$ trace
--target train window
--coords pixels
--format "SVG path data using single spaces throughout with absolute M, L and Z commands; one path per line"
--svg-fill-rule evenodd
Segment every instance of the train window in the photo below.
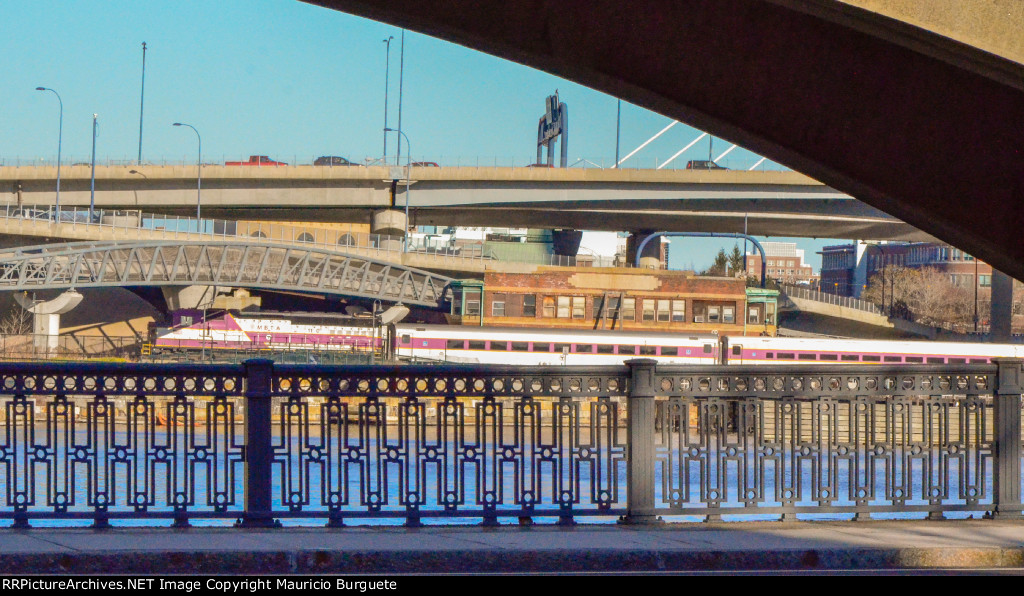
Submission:
M 599 344 L 597 346 L 597 353 L 602 354 L 614 354 L 615 350 L 615 345 Z
M 537 352 L 550 352 L 551 348 L 551 344 L 544 342 L 545 343 L 534 342 L 532 345 L 532 350 L 530 351 Z
M 465 344 L 464 340 L 447 340 L 446 345 L 446 349 L 464 349 L 464 344 Z
M 836 354 L 820 354 L 819 357 L 820 360 L 837 361 L 838 359 L 838 355 Z
M 489 350 L 503 351 L 507 351 L 508 347 L 508 342 L 504 341 L 495 341 L 491 340 L 489 344 Z
M 767 359 L 772 359 L 775 357 L 773 352 L 766 352 L 765 357 Z
M 528 342 L 511 342 L 511 351 L 523 351 L 521 352 L 529 351 L 529 346 Z
M 801 360 L 815 360 L 817 359 L 817 355 L 813 353 L 802 353 L 798 355 L 798 359 Z
M 973 364 L 988 363 L 989 361 L 990 360 L 984 358 L 971 358 L 969 362 Z M 908 360 L 909 362 L 909 357 Z
M 673 346 L 659 346 L 660 353 L 659 351 L 660 355 L 665 356 L 674 356 L 678 355 L 678 348 Z
M 619 345 L 618 348 L 618 354 L 623 355 L 636 355 L 636 346 Z
M 920 357 L 916 357 L 908 356 L 906 357 L 905 358 L 905 362 L 910 363 L 922 363 L 924 358 Z
M 859 361 L 860 359 L 859 355 L 853 354 L 845 354 L 841 355 L 841 360 L 844 361 Z
M 966 359 L 962 358 L 949 358 L 947 363 L 954 364 L 962 364 L 966 363 Z
M 862 357 L 862 361 L 867 362 L 878 362 L 881 360 L 880 356 L 876 355 L 863 355 Z
M 554 351 L 557 353 L 561 353 L 563 354 L 571 352 L 571 344 L 563 343 L 555 343 L 554 346 Z
M 713 352 L 713 348 L 712 344 L 704 344 L 703 347 L 703 353 L 708 354 L 712 353 Z
M 594 353 L 594 345 L 590 344 L 576 344 L 576 353 Z
M 945 359 L 941 357 L 928 357 L 927 359 L 927 363 L 932 364 L 943 364 L 945 363 Z
M 411 340 L 411 336 L 407 334 L 405 334 L 401 336 L 401 343 L 404 344 L 410 344 Z
M 468 343 L 468 350 L 484 350 L 486 342 L 482 340 L 469 340 Z
M 738 345 L 734 345 L 732 348 L 732 355 L 736 356 L 740 356 L 742 353 L 742 346 Z
M 657 346 L 640 346 L 640 355 L 657 355 Z
M 900 356 L 884 356 L 884 361 L 887 362 L 902 362 L 902 357 Z
M 791 360 L 796 358 L 795 354 L 793 353 L 778 353 L 778 358 L 781 359 L 789 359 Z

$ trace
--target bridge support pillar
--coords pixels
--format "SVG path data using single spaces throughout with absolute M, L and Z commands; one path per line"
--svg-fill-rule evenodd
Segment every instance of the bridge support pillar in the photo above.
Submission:
M 661 241 L 650 241 L 644 248 L 643 254 L 640 257 L 639 265 L 641 268 L 658 269 L 662 269 L 661 254 Z M 646 238 L 652 235 L 653 231 L 636 231 L 631 233 L 627 241 L 626 254 L 627 263 L 631 266 L 637 262 L 637 249 Z
M 60 315 L 70 311 L 82 301 L 83 295 L 72 289 L 49 301 L 35 301 L 28 297 L 27 293 L 17 293 L 13 296 L 20 306 L 33 314 L 34 349 L 39 353 L 49 355 L 55 353 L 58 346 L 60 323 Z
M 552 236 L 553 251 L 555 255 L 573 257 L 577 256 L 582 238 L 582 231 L 571 229 L 553 229 Z
M 381 210 L 373 213 L 371 221 L 371 233 L 381 235 L 379 248 L 386 250 L 401 251 L 403 239 L 407 233 L 407 220 L 404 212 L 396 210 Z
M 161 288 L 164 297 L 170 312 L 186 309 L 201 309 L 205 307 L 211 307 L 218 292 L 230 291 L 230 288 L 219 288 L 215 286 L 195 285 L 191 286 L 166 286 Z
M 1003 272 L 993 269 L 992 274 L 991 299 L 991 314 L 990 341 L 1006 343 L 1010 341 L 1012 333 L 1013 279 Z

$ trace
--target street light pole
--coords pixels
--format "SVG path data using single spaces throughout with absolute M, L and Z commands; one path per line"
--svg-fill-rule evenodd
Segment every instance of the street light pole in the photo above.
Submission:
M 57 158 L 57 169 L 56 192 L 54 215 L 54 222 L 59 224 L 59 206 L 60 184 L 61 180 L 60 175 L 61 155 L 62 133 L 62 122 L 63 110 L 62 101 L 60 95 L 53 89 L 39 86 L 35 89 L 38 91 L 51 91 L 57 96 L 60 110 L 59 115 L 58 151 Z
M 97 133 L 98 115 L 94 113 L 93 118 L 92 143 L 91 168 L 90 193 L 89 223 L 93 223 L 95 199 L 95 183 L 96 139 Z
M 197 129 L 192 125 L 185 123 L 175 122 L 172 126 L 185 126 L 190 128 L 196 133 L 198 141 L 197 174 L 197 232 L 202 232 L 201 215 L 201 137 Z
M 146 42 L 142 42 L 142 71 L 141 86 L 140 109 L 139 145 L 138 150 L 137 165 L 141 165 L 142 155 L 143 116 L 144 100 L 145 65 L 145 59 L 147 46 Z
M 383 136 L 383 161 L 386 165 L 387 153 L 387 140 L 388 118 L 388 102 L 389 80 L 389 66 L 390 44 L 394 36 L 390 36 L 383 41 L 386 45 L 385 87 L 384 102 L 384 128 L 385 130 Z
M 407 135 L 400 130 L 385 128 L 385 132 L 397 132 L 400 136 L 405 138 L 407 145 L 407 159 L 406 182 L 405 209 L 405 228 L 403 238 L 403 253 L 408 251 L 409 210 L 410 185 L 411 171 L 411 144 Z M 400 151 L 400 142 L 399 149 Z
M 405 30 L 403 29 L 401 33 L 400 56 L 400 73 L 399 88 L 398 111 L 398 120 L 397 131 L 401 135 L 402 127 L 402 115 L 403 91 L 404 69 L 404 42 Z M 400 162 L 400 143 L 399 141 L 396 153 L 396 167 Z

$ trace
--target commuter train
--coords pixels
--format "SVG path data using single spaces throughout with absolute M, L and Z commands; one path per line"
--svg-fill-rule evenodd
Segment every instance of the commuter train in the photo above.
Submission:
M 381 351 L 398 360 L 523 365 L 586 365 L 619 364 L 628 359 L 651 358 L 663 363 L 682 364 L 809 364 L 813 363 L 898 365 L 902 364 L 985 363 L 994 358 L 1024 356 L 1023 345 L 954 342 L 900 341 L 766 337 L 729 337 L 710 334 L 528 328 L 514 328 L 402 324 L 376 327 L 352 318 L 334 326 L 310 316 L 309 324 L 292 322 L 295 318 L 262 318 L 227 314 L 205 322 L 158 330 L 152 346 L 156 351 L 179 350 L 242 350 Z

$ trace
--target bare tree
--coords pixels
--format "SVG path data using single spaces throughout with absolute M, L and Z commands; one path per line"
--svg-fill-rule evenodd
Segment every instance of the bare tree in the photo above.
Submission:
M 31 334 L 33 330 L 32 321 L 32 314 L 18 306 L 14 306 L 3 315 L 0 319 L 0 334 L 5 335 L 27 335 Z

